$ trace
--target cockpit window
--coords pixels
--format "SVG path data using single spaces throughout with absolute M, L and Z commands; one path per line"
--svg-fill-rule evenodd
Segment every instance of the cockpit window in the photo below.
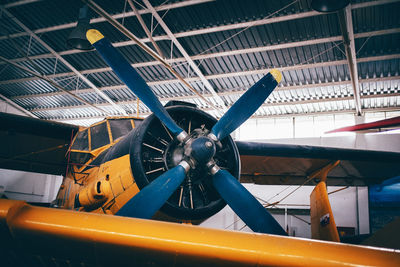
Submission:
M 71 157 L 70 160 L 72 163 L 83 164 L 84 164 L 91 158 L 91 154 L 86 152 L 76 152 L 72 151 L 70 157 Z M 78 166 L 79 169 L 82 166 Z
M 93 126 L 90 129 L 91 143 L 91 150 L 94 150 L 98 148 L 106 145 L 109 144 L 110 141 L 107 128 L 106 122 L 103 122 L 103 123 Z
M 130 132 L 132 129 L 131 119 L 109 119 L 110 126 L 113 140 L 115 140 L 122 136 L 123 136 Z
M 84 151 L 88 151 L 89 149 L 88 135 L 88 131 L 87 129 L 83 131 L 81 131 L 78 133 L 72 146 L 71 149 Z

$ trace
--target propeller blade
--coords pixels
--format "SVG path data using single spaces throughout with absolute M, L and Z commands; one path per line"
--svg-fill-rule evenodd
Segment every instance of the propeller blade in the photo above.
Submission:
M 281 80 L 282 76 L 279 70 L 273 69 L 243 94 L 238 101 L 235 102 L 233 106 L 229 109 L 213 127 L 211 133 L 220 140 L 227 136 L 236 129 L 243 123 L 260 107 L 275 88 Z
M 117 49 L 112 46 L 111 42 L 98 31 L 93 29 L 87 30 L 87 38 L 100 54 L 106 62 L 114 71 L 121 80 L 127 85 L 129 89 L 133 91 L 138 98 L 153 112 L 176 137 L 178 135 L 184 130 L 177 125 L 164 108 L 150 88 L 143 79 L 137 72 L 118 51 Z
M 288 235 L 285 231 L 266 209 L 262 206 L 248 190 L 226 170 L 218 170 L 213 177 L 213 182 L 214 186 L 221 196 L 238 216 L 255 232 L 279 235 Z
M 187 170 L 182 163 L 171 169 L 160 176 L 144 188 L 125 204 L 115 215 L 122 216 L 149 219 L 161 208 L 168 199 L 184 180 L 186 175 Z

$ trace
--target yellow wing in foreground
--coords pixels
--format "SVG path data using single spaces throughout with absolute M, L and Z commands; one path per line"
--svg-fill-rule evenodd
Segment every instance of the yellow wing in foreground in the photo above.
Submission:
M 252 266 L 306 265 L 311 266 L 354 265 L 400 266 L 400 251 L 359 246 L 269 235 L 208 229 L 195 226 L 88 213 L 31 206 L 22 201 L 0 200 L 0 253 L 5 254 L 2 258 L 2 267 L 8 264 L 15 266 L 14 262 L 5 262 L 15 260 L 17 264 L 26 266 L 56 264 L 90 266 L 113 266 L 117 265 L 146 266 Z

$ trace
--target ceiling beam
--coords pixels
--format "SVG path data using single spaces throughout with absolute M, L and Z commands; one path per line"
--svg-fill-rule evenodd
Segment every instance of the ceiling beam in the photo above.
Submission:
M 9 3 L 4 5 L 4 8 L 12 8 L 24 5 L 38 2 L 43 1 L 41 0 L 19 0 L 21 1 L 17 1 Z
M 330 37 L 304 41 L 285 43 L 283 44 L 271 45 L 259 47 L 240 49 L 222 52 L 195 55 L 190 57 L 194 60 L 202 60 L 210 58 L 215 58 L 225 56 L 237 55 L 251 53 L 270 51 L 281 49 L 299 47 L 303 46 L 323 43 L 327 43 L 337 41 L 339 41 L 343 38 L 340 36 L 336 36 L 334 37 Z M 149 62 L 134 63 L 131 67 L 137 68 L 150 66 L 161 65 L 160 61 L 147 61 Z M 80 71 L 84 74 L 89 74 L 109 71 L 113 70 L 109 67 L 100 68 L 84 70 Z M 35 79 L 35 77 L 29 77 L 25 78 L 17 79 L 0 81 L 0 84 L 4 84 L 29 81 Z M 48 76 L 52 78 L 71 76 L 75 74 L 72 72 L 68 72 L 64 73 L 60 73 L 49 75 Z M 185 61 L 185 57 L 176 58 L 167 60 L 170 64 L 175 63 L 180 63 Z M 24 57 L 10 60 L 15 63 L 20 61 L 24 61 L 27 59 Z M 30 59 L 37 59 L 42 58 L 40 54 L 36 56 L 31 56 Z M 47 58 L 54 57 L 52 54 L 43 55 Z M 370 35 L 374 35 L 374 32 L 368 32 Z M 398 32 L 400 32 L 400 28 L 397 28 Z
M 225 111 L 227 110 L 224 101 L 220 98 L 215 90 L 206 78 L 202 72 L 191 58 L 184 48 L 180 43 L 172 32 L 148 0 L 142 0 L 143 2 L 150 11 L 153 16 L 158 22 L 159 24 L 167 34 L 168 36 L 179 51 L 184 57 L 192 69 L 197 75 L 208 91 L 210 91 L 216 101 L 223 109 Z
M 336 82 L 332 82 L 316 84 L 304 85 L 298 85 L 282 87 L 275 88 L 275 92 L 285 90 L 285 91 L 292 90 L 329 87 L 334 86 L 348 85 L 352 83 L 349 81 L 340 81 Z M 326 96 L 326 98 L 307 100 L 305 100 L 301 103 L 298 101 L 293 101 L 272 103 L 267 101 L 264 105 L 270 106 L 275 105 L 280 105 L 292 103 L 295 104 L 299 104 L 310 103 L 314 101 L 319 102 L 331 101 L 340 100 L 349 100 L 353 98 L 353 96 L 348 96 L 348 99 L 340 98 L 330 98 L 330 96 Z M 38 108 L 30 110 L 31 112 L 50 111 L 54 110 L 73 109 L 80 109 L 85 107 L 83 106 L 72 105 L 70 106 L 65 106 L 46 108 Z M 193 94 L 188 96 L 181 96 L 163 97 L 158 99 L 162 102 L 165 103 L 172 100 L 181 100 L 185 101 L 199 98 Z M 219 97 L 228 96 L 236 96 L 240 97 L 247 90 L 240 90 L 232 92 L 226 92 L 218 93 Z M 360 82 L 364 83 L 377 82 L 393 79 L 395 77 L 387 77 L 383 78 L 372 78 L 360 80 Z M 116 102 L 121 105 L 136 105 L 136 99 L 131 99 L 133 100 L 120 101 Z M 365 95 L 361 98 L 376 98 L 381 96 L 384 94 L 373 94 L 371 95 Z M 109 106 L 109 103 L 98 103 L 97 106 Z M 209 98 L 214 96 L 210 94 L 206 94 L 202 96 Z M 202 108 L 202 110 L 210 111 L 214 109 L 211 108 Z M 399 96 L 399 94 L 390 94 L 390 96 Z M 400 76 L 395 76 L 399 79 L 400 79 Z M 385 94 L 385 96 L 389 96 L 389 94 Z
M 365 8 L 380 5 L 390 4 L 392 3 L 396 3 L 400 1 L 398 0 L 373 0 L 371 1 L 364 2 L 353 4 L 351 5 L 351 9 L 354 9 Z
M 250 48 L 239 49 L 235 50 L 212 53 L 204 54 L 200 54 L 191 56 L 193 60 L 198 60 L 223 56 L 239 55 L 240 54 L 261 52 L 274 50 L 291 48 L 331 42 L 341 41 L 344 38 L 340 35 L 341 36 L 335 36 L 313 39 L 301 41 L 290 42 Z M 400 28 L 393 28 L 391 29 L 378 30 L 354 34 L 354 38 L 364 38 L 374 36 L 384 35 L 391 34 L 395 34 L 400 32 Z M 156 65 L 160 65 L 161 63 L 157 61 L 151 61 L 147 62 L 135 63 L 135 67 L 143 67 Z M 36 59 L 50 58 L 54 58 L 54 54 L 48 53 L 46 54 L 33 55 L 29 57 L 33 60 Z M 135 41 L 124 41 L 122 42 L 116 42 L 112 45 L 116 47 L 121 47 L 131 45 L 136 45 Z M 82 50 L 68 50 L 64 51 L 58 52 L 61 56 L 74 54 L 86 52 Z M 181 58 L 166 59 L 167 62 L 172 63 L 177 63 L 185 61 L 185 57 L 179 57 Z M 17 58 L 10 60 L 16 63 L 16 62 L 25 61 L 25 57 Z M 93 71 L 100 70 L 102 70 L 106 68 L 102 68 L 98 69 L 93 69 Z M 142 42 L 146 42 L 146 39 L 138 39 Z M 107 68 L 107 70 L 111 70 L 111 68 Z
M 264 103 L 259 107 L 272 107 L 290 105 L 296 105 L 309 104 L 330 102 L 339 101 L 346 101 L 354 99 L 353 98 L 352 94 L 347 96 L 339 97 L 333 97 L 315 98 L 307 100 L 287 99 L 290 101 L 282 101 L 274 102 L 267 99 L 265 103 Z M 74 108 L 78 108 L 82 109 L 88 106 L 60 106 L 62 107 L 40 108 L 29 110 L 32 112 L 55 111 L 64 110 L 69 110 Z M 392 97 L 399 97 L 400 93 L 388 93 L 386 94 L 380 94 L 364 95 L 360 97 L 363 99 L 372 99 Z M 121 101 L 117 103 L 127 105 L 131 104 L 136 106 L 136 100 L 132 100 L 128 101 Z M 206 108 L 200 108 L 201 110 L 206 111 L 211 111 L 215 109 L 208 107 Z M 171 98 L 169 99 L 161 99 L 165 103 L 171 100 L 179 100 L 175 98 Z M 149 111 L 145 112 L 139 114 L 143 115 L 149 115 L 152 113 Z M 109 103 L 102 103 L 98 106 L 109 106 Z
M 24 66 L 14 63 L 11 62 L 7 59 L 1 56 L 0 55 L 0 60 L 6 62 L 19 69 L 36 76 L 37 77 L 45 81 L 54 87 L 58 89 L 76 99 L 80 102 L 85 104 L 86 106 L 90 106 L 96 109 L 102 113 L 105 111 L 97 107 L 93 104 L 67 90 L 58 84 L 54 81 L 50 79 L 38 72 L 32 70 Z
M 354 93 L 354 98 L 356 111 L 358 116 L 362 115 L 360 94 L 358 76 L 358 75 L 355 46 L 355 41 L 353 27 L 351 8 L 351 4 L 346 7 L 345 9 L 339 10 L 337 14 L 338 14 L 339 22 L 343 38 L 344 48 L 345 46 L 346 58 L 347 58 L 350 75 L 351 80 Z
M 315 11 L 308 11 L 299 13 L 268 18 L 245 22 L 225 25 L 206 28 L 192 31 L 184 33 L 176 34 L 178 38 L 182 37 L 186 37 L 188 36 L 206 34 L 216 32 L 241 29 L 249 27 L 265 25 L 269 24 L 282 22 L 292 20 L 300 19 L 315 16 L 325 15 L 323 13 Z M 375 1 L 371 1 L 366 3 L 361 3 L 364 5 L 357 4 L 351 5 L 352 10 L 356 9 L 369 7 L 398 2 L 400 1 L 400 0 L 384 0 L 380 1 L 379 0 Z
M 195 55 L 190 57 L 194 60 L 202 60 L 212 58 L 214 58 L 252 53 L 261 53 L 267 51 L 272 51 L 282 49 L 292 48 L 324 43 L 328 43 L 342 40 L 342 36 L 335 36 L 331 37 L 321 38 L 316 39 L 301 41 L 272 45 L 250 48 L 240 49 L 222 52 Z M 392 29 L 387 29 L 355 34 L 355 38 L 362 38 L 366 37 L 398 33 L 400 32 L 400 28 L 394 28 Z M 31 81 L 38 79 L 35 77 L 27 77 L 23 78 L 0 81 L 0 85 L 14 83 Z M 80 70 L 83 75 L 90 74 L 111 71 L 111 67 L 104 67 L 94 69 Z M 150 66 L 161 65 L 160 61 L 150 61 L 131 64 L 134 68 L 146 67 Z M 46 75 L 50 78 L 60 78 L 74 75 L 74 72 L 65 72 L 61 73 Z M 169 64 L 185 62 L 184 57 L 183 57 L 166 60 Z M 47 58 L 55 57 L 51 54 L 41 54 L 43 55 L 30 56 L 30 59 Z M 22 62 L 27 59 L 24 57 L 11 60 L 9 61 L 16 63 L 21 61 Z M 61 57 L 64 54 L 60 53 Z M 4 64 L 1 61 L 0 64 Z
M 148 28 L 142 17 L 137 9 L 134 4 L 132 0 L 127 0 L 131 8 L 139 22 L 142 28 L 146 34 L 151 43 L 156 50 L 159 55 L 163 58 L 165 58 L 161 50 L 153 38 L 152 33 Z
M 174 76 L 191 91 L 197 95 L 205 102 L 210 106 L 217 110 L 219 113 L 219 108 L 210 101 L 205 98 L 203 98 L 201 94 L 194 88 L 176 71 L 173 68 L 167 61 L 155 52 L 138 38 L 124 26 L 116 20 L 109 14 L 92 0 L 81 0 L 85 3 L 94 11 L 105 18 L 108 22 L 123 34 L 127 37 L 133 41 L 143 50 L 149 55 L 159 62 Z
M 292 90 L 299 89 L 307 87 L 307 88 L 311 88 L 329 86 L 334 86 L 345 85 L 350 84 L 350 81 L 338 81 L 336 82 L 321 83 L 302 85 L 294 85 L 290 86 L 278 87 L 275 89 L 280 91 L 285 90 Z M 51 93 L 46 93 L 38 95 L 28 95 L 14 96 L 10 99 L 16 100 L 14 99 L 30 99 L 38 97 L 47 97 L 58 96 L 61 94 L 58 92 L 49 92 Z M 199 98 L 195 95 L 186 95 L 184 96 L 180 96 L 162 97 L 158 98 L 162 101 L 177 100 L 195 99 Z M 241 88 L 234 91 L 228 91 L 222 90 L 224 91 L 218 93 L 219 96 L 235 95 L 239 94 L 243 94 L 246 90 L 245 88 Z M 120 86 L 101 87 L 102 90 L 117 90 L 121 89 L 126 88 L 125 84 Z M 361 80 L 362 81 L 369 81 L 367 82 L 377 81 L 377 79 L 384 80 L 389 79 L 391 80 L 396 78 L 396 77 L 400 79 L 400 76 L 394 76 L 390 77 Z M 78 92 L 81 93 L 88 93 L 92 92 L 91 89 L 83 89 Z M 212 94 L 203 94 L 203 97 L 212 97 Z
M 268 71 L 268 69 L 260 69 L 258 70 L 252 70 L 237 72 L 226 73 L 220 74 L 207 75 L 206 78 L 211 79 L 224 78 L 251 75 L 266 74 Z M 346 60 L 338 60 L 340 61 L 335 61 L 318 63 L 290 66 L 279 68 L 282 71 L 301 69 L 314 68 L 324 66 L 329 66 L 342 65 L 346 64 Z M 51 92 L 49 93 L 38 94 L 30 95 L 26 95 L 14 96 L 13 99 L 33 98 L 38 97 L 52 96 L 64 94 L 61 92 Z M 159 85 L 179 83 L 179 80 L 175 79 L 168 80 L 156 81 L 146 83 L 150 86 L 154 86 Z M 119 85 L 115 85 L 111 86 L 100 87 L 101 90 L 118 90 L 123 89 L 128 87 L 123 84 Z M 82 89 L 76 92 L 79 94 L 90 93 L 94 91 L 90 88 Z M 192 77 L 185 79 L 189 82 L 194 82 L 199 81 L 199 77 Z M 400 53 L 399 55 L 400 59 Z
M 279 68 L 280 71 L 298 70 L 321 67 L 343 65 L 347 64 L 347 60 L 337 60 L 339 61 L 334 61 L 317 63 L 300 65 L 288 66 Z M 213 79 L 234 77 L 243 76 L 265 74 L 267 73 L 268 69 L 261 69 L 257 70 L 253 70 L 237 72 L 209 75 L 206 76 L 207 79 Z M 394 59 L 400 58 L 400 54 L 394 54 L 392 55 L 378 56 L 362 58 L 358 62 L 365 62 L 385 60 Z M 53 96 L 58 96 L 64 94 L 63 92 L 52 92 L 43 94 L 25 95 L 15 96 L 11 99 L 19 99 L 40 97 Z M 179 83 L 178 79 L 171 79 L 173 80 L 168 80 L 148 82 L 146 83 L 150 86 Z M 100 87 L 99 89 L 103 91 L 106 90 L 118 90 L 122 89 L 127 88 L 124 84 L 119 85 Z M 90 88 L 85 89 L 81 89 L 76 92 L 78 94 L 91 93 L 94 91 Z M 185 79 L 189 82 L 195 82 L 199 80 L 197 77 L 192 77 Z M 394 79 L 398 76 L 389 77 L 387 78 Z M 190 98 L 196 98 L 194 95 Z
M 306 17 L 322 15 L 324 14 L 314 11 L 309 11 L 296 14 L 286 15 L 267 19 L 263 19 L 249 22 L 232 24 L 228 29 L 238 29 L 248 27 L 254 24 L 257 25 L 262 25 L 279 22 L 296 19 L 306 18 Z M 155 7 L 156 11 L 160 11 L 183 7 L 215 1 L 216 0 L 189 0 L 180 2 L 162 5 Z M 394 3 L 399 2 L 400 0 L 375 0 L 362 3 L 353 4 L 351 8 L 354 9 L 364 8 Z M 37 34 L 76 27 L 76 22 L 38 29 L 33 32 Z M 208 28 L 206 32 L 204 28 L 197 31 L 192 31 L 193 35 L 211 32 L 216 32 L 225 30 L 225 25 Z M 124 12 L 112 15 L 113 19 L 120 19 L 135 16 L 134 11 L 130 12 Z M 6 36 L 0 36 L 0 40 L 28 35 L 26 32 L 22 32 Z M 90 23 L 92 24 L 106 21 L 102 16 L 97 18 L 91 19 Z M 175 34 L 177 38 L 185 37 L 188 32 L 183 32 L 181 36 L 179 33 Z M 150 13 L 149 9 L 143 9 L 138 12 L 142 14 Z M 167 36 L 163 36 L 163 38 L 167 38 Z
M 313 16 L 323 14 L 312 10 L 312 13 L 303 12 L 305 13 L 294 14 L 297 16 L 290 15 L 282 16 L 275 18 L 257 20 L 249 22 L 245 22 L 248 24 L 238 23 L 226 25 L 204 28 L 199 30 L 195 30 L 177 33 L 174 33 L 175 37 L 178 38 L 193 36 L 207 33 L 224 31 L 226 26 L 230 29 L 240 29 L 245 27 L 249 27 L 253 23 L 255 25 L 264 25 L 288 20 L 297 18 L 308 17 L 312 14 Z M 125 41 L 113 43 L 114 47 L 120 47 L 132 45 L 137 45 L 134 41 L 128 40 L 130 41 Z M 85 51 L 75 49 L 73 50 L 67 50 L 58 52 L 61 55 L 69 55 L 79 53 L 84 53 Z M 400 1 L 400 0 L 394 1 L 374 1 L 365 3 L 369 6 L 382 4 L 396 2 Z M 153 41 L 169 40 L 168 35 L 162 35 L 158 36 L 154 36 Z M 34 59 L 54 57 L 52 54 L 42 54 L 31 57 Z M 370 36 L 370 31 L 365 33 L 361 33 L 355 34 L 355 38 L 361 38 Z M 138 39 L 144 43 L 152 41 L 148 38 Z M 10 38 L 14 35 L 9 35 L 7 36 L 0 36 L 0 40 Z M 400 31 L 398 29 L 393 32 L 388 32 L 383 34 L 396 33 Z M 356 9 L 354 7 L 360 4 L 356 4 L 352 5 L 352 9 Z M 20 61 L 25 59 L 23 58 L 19 58 L 14 60 Z M 70 27 L 75 27 L 76 23 L 70 23 L 73 25 Z M 373 35 L 378 35 L 379 31 L 374 31 L 377 33 Z M 341 41 L 341 36 L 331 38 L 339 38 Z M 156 11 L 165 9 L 156 9 Z M 35 33 L 39 33 L 36 29 Z M 363 7 L 367 7 L 365 4 Z M 111 17 L 115 18 L 115 15 Z M 387 31 L 386 29 L 381 31 Z M 104 21 L 105 19 L 101 17 Z
M 298 113 L 287 114 L 267 115 L 253 115 L 250 119 L 267 118 L 289 118 L 305 116 L 317 116 L 322 115 L 345 114 L 355 114 L 355 109 L 343 109 L 345 110 L 325 111 L 316 112 Z M 93 119 L 104 119 L 104 116 L 95 116 L 91 117 L 87 117 L 65 118 L 52 118 L 48 120 L 60 121 L 59 122 L 77 121 Z M 363 109 L 363 113 L 376 112 L 387 112 L 400 111 L 400 107 L 385 107 L 381 108 L 367 108 Z M 152 113 L 142 113 L 140 114 L 142 117 L 146 117 Z M 136 116 L 132 114 L 131 116 Z
M 5 8 L 1 7 L 2 12 L 5 14 L 25 31 L 27 32 L 34 38 L 44 47 L 49 51 L 61 62 L 71 70 L 76 75 L 89 86 L 98 94 L 104 99 L 108 102 L 117 110 L 122 114 L 125 115 L 127 114 L 126 111 L 117 105 L 103 92 L 99 89 L 88 79 L 82 74 L 66 60 L 61 56 L 52 48 L 46 43 L 36 34 L 14 16 L 7 10 Z
M 216 0 L 188 0 L 174 3 L 161 5 L 154 8 L 158 11 L 168 10 L 178 8 L 210 2 L 214 1 Z M 73 23 L 68 23 L 54 26 L 37 29 L 33 31 L 35 34 L 39 34 L 66 29 L 72 28 L 76 26 L 77 22 L 71 22 Z M 121 19 L 129 17 L 135 16 L 133 11 L 130 12 L 124 12 L 116 14 L 112 16 L 114 19 Z M 23 36 L 30 35 L 28 33 L 24 32 L 17 33 L 6 36 L 0 36 L 0 40 L 11 38 L 15 38 Z M 97 18 L 90 19 L 90 23 L 93 24 L 103 22 L 107 20 L 101 16 Z M 141 15 L 142 14 L 150 13 L 150 11 L 146 9 L 138 10 Z M 8 8 L 12 7 L 13 2 L 9 4 L 4 6 L 4 8 Z M 38 2 L 42 0 L 32 0 L 32 2 Z M 29 0 L 24 1 L 19 2 L 28 2 Z

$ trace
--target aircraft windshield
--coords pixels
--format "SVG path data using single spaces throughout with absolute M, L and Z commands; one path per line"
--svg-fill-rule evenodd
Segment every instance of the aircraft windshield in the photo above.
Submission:
M 87 129 L 83 131 L 81 131 L 78 133 L 72 146 L 71 149 L 84 151 L 88 151 L 89 149 L 88 135 L 88 131 Z
M 103 122 L 103 123 L 90 127 L 91 145 L 91 150 L 94 150 L 101 147 L 106 145 L 110 143 L 110 141 L 108 133 L 107 126 L 106 122 Z
M 92 151 L 104 146 L 110 144 L 110 139 L 114 141 L 124 136 L 130 132 L 133 128 L 133 122 L 135 127 L 137 127 L 142 123 L 142 119 L 122 118 L 113 118 L 102 122 L 87 129 L 80 131 L 77 135 L 71 147 L 72 150 L 79 151 Z M 109 136 L 108 125 L 109 123 L 111 137 Z M 90 143 L 89 140 L 89 134 L 90 136 Z
M 130 119 L 110 119 L 109 121 L 113 140 L 115 140 L 125 135 L 131 131 L 132 129 L 132 124 Z

